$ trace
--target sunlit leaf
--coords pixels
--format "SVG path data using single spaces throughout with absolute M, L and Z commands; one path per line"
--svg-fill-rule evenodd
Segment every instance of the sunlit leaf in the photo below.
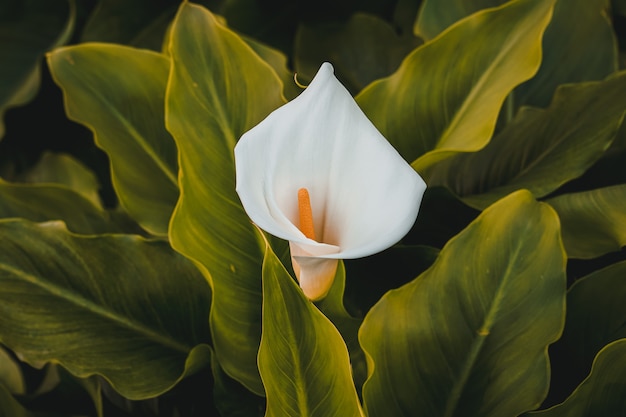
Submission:
M 344 296 L 346 281 L 346 271 L 343 261 L 340 261 L 337 270 L 333 283 L 327 295 L 320 301 L 315 304 L 319 309 L 338 329 L 348 348 L 353 378 L 359 390 L 365 381 L 367 376 L 367 371 L 365 357 L 358 340 L 358 331 L 362 322 L 362 318 L 354 317 L 348 313 L 344 305 Z
M 159 235 L 166 235 L 170 217 L 178 196 L 176 149 L 175 143 L 165 128 L 164 115 L 164 97 L 169 68 L 168 58 L 154 52 L 116 45 L 98 44 L 82 44 L 56 50 L 48 56 L 48 62 L 54 78 L 64 91 L 66 110 L 69 117 L 89 127 L 94 133 L 97 145 L 106 151 L 110 159 L 112 180 L 121 204 L 132 217 L 149 232 Z
M 584 192 L 565 194 L 548 200 L 549 204 L 553 206 L 561 219 L 564 244 L 569 257 L 586 259 L 597 257 L 609 252 L 618 251 L 626 244 L 626 193 L 626 185 L 617 185 L 619 186 L 606 187 Z
M 596 357 L 591 372 L 587 378 L 572 394 L 564 403 L 543 411 L 525 414 L 525 417 L 576 417 L 599 416 L 623 416 L 626 412 L 626 398 L 624 394 L 626 387 L 626 339 L 621 339 L 606 346 Z
M 75 17 L 74 5 L 73 1 L 61 0 L 4 0 L 0 8 L 0 73 L 0 139 L 5 134 L 4 113 L 10 107 L 23 105 L 29 102 L 36 94 L 40 84 L 40 62 L 45 52 L 66 42 L 72 33 Z
M 409 284 L 388 293 L 368 312 L 360 332 L 360 341 L 369 358 L 370 376 L 362 391 L 368 416 L 414 416 L 513 417 L 539 406 L 547 392 L 549 379 L 547 347 L 560 336 L 565 316 L 565 256 L 560 239 L 558 217 L 548 205 L 536 202 L 528 191 L 520 191 L 506 197 L 487 209 L 473 222 L 443 248 L 433 266 Z
M 210 288 L 193 264 L 172 250 L 166 242 L 145 240 L 137 236 L 117 235 L 86 237 L 70 234 L 60 222 L 37 224 L 24 221 L 0 221 L 0 322 L 0 341 L 30 362 L 58 362 L 76 376 L 85 377 L 95 374 L 104 376 L 124 396 L 131 399 L 151 397 L 168 390 L 184 375 L 207 363 L 208 346 L 198 345 L 209 340 L 207 321 L 210 301 Z
M 553 102 L 548 109 L 525 108 L 483 149 L 475 153 L 458 155 L 436 166 L 426 175 L 430 185 L 445 185 L 461 196 L 464 202 L 478 208 L 483 208 L 511 192 L 521 188 L 529 189 L 537 197 L 545 196 L 566 182 L 580 176 L 603 155 L 614 139 L 626 111 L 626 95 L 622 94 L 626 86 L 626 71 L 601 82 L 593 82 L 564 86 L 557 93 Z
M 487 144 L 493 132 L 503 102 L 514 87 L 531 77 L 538 69 L 541 59 L 541 38 L 550 18 L 554 0 L 518 0 L 495 9 L 486 10 L 470 16 L 413 52 L 404 60 L 398 71 L 391 76 L 371 84 L 360 93 L 356 99 L 367 115 L 403 156 L 420 174 L 428 167 L 457 153 L 477 151 Z
M 363 415 L 352 379 L 348 352 L 342 337 L 330 321 L 307 299 L 268 245 L 263 265 L 263 329 L 259 353 L 259 368 L 266 392 L 267 406 L 266 417 L 318 416 L 359 417 Z
M 606 14 L 608 0 L 557 0 L 553 16 L 544 36 L 543 43 L 543 59 L 538 74 L 515 90 L 514 101 L 516 105 L 529 105 L 544 106 L 548 105 L 557 87 L 562 84 L 603 79 L 617 69 L 617 45 L 610 20 Z M 428 39 L 433 38 L 453 23 L 479 10 L 504 4 L 506 0 L 425 0 L 415 27 L 416 33 Z
M 331 62 L 337 75 L 345 86 L 354 94 L 373 81 L 393 73 L 399 66 L 402 60 L 415 48 L 422 43 L 420 39 L 409 35 L 403 37 L 399 36 L 391 25 L 379 17 L 358 12 L 346 22 L 328 22 L 300 25 L 295 38 L 295 65 L 299 75 L 306 80 L 311 80 L 323 62 Z
M 256 363 L 260 332 L 261 306 L 261 267 L 263 250 L 255 231 L 236 196 L 233 148 L 239 137 L 282 103 L 282 84 L 270 66 L 255 54 L 249 46 L 234 33 L 219 23 L 209 11 L 190 3 L 183 3 L 173 24 L 169 50 L 172 62 L 166 105 L 167 124 L 179 147 L 181 197 L 172 220 L 170 238 L 174 248 L 204 266 L 215 295 L 211 313 L 211 327 L 217 359 L 226 373 L 256 393 L 264 394 Z

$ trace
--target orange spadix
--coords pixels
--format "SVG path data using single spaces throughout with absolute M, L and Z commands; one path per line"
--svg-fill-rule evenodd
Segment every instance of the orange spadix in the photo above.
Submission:
M 300 188 L 298 191 L 298 199 L 299 221 L 299 228 L 302 233 L 309 239 L 316 240 L 313 221 L 313 217 L 309 193 L 306 188 Z

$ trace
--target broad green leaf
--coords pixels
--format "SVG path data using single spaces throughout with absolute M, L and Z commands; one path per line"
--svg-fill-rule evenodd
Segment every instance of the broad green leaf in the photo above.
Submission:
M 92 203 L 95 207 L 101 207 L 101 201 L 98 192 L 100 186 L 96 174 L 78 160 L 68 154 L 60 153 L 44 152 L 38 163 L 21 177 L 20 180 L 31 183 L 51 183 L 64 185 L 69 188 L 82 195 Z
M 618 49 L 617 42 L 610 19 L 607 15 L 608 0 L 557 0 L 553 17 L 545 33 L 543 43 L 543 59 L 540 69 L 534 77 L 514 91 L 514 100 L 517 105 L 529 105 L 545 107 L 549 104 L 558 86 L 567 83 L 601 80 L 618 69 Z
M 472 14 L 481 10 L 502 5 L 507 0 L 424 0 L 419 11 L 418 17 L 414 26 L 414 33 L 423 38 L 429 40 L 434 38 L 454 23 Z
M 352 378 L 348 352 L 342 337 L 330 321 L 309 301 L 267 244 L 263 267 L 263 329 L 258 357 L 258 364 L 265 388 L 267 400 L 266 417 L 319 416 L 359 417 L 363 416 Z
M 517 0 L 498 8 L 482 11 L 459 22 L 431 41 L 411 53 L 392 76 L 372 83 L 361 92 L 357 98 L 359 105 L 383 134 L 412 165 L 420 173 L 430 166 L 457 153 L 477 151 L 486 145 L 493 133 L 501 106 L 512 89 L 535 74 L 541 61 L 541 38 L 551 16 L 554 0 Z
M 6 182 L 0 179 L 0 218 L 22 218 L 37 222 L 56 220 L 63 220 L 71 231 L 82 234 L 96 234 L 119 231 L 119 227 L 112 222 L 109 214 L 76 192 L 62 185 L 50 184 L 23 184 Z
M 4 386 L 10 392 L 16 394 L 24 394 L 25 390 L 25 384 L 23 375 L 19 365 L 9 354 L 5 349 L 0 346 L 0 386 Z
M 287 62 L 287 56 L 278 50 L 275 49 L 253 39 L 244 37 L 243 40 L 264 60 L 272 67 L 283 83 L 283 94 L 289 99 L 295 98 L 303 90 L 295 84 L 293 72 L 289 70 Z
M 549 380 L 547 347 L 560 336 L 565 316 L 565 256 L 560 239 L 558 217 L 548 205 L 536 202 L 528 191 L 519 191 L 495 203 L 443 248 L 433 266 L 409 284 L 388 293 L 368 312 L 359 334 L 361 344 L 369 358 L 370 376 L 363 389 L 365 407 L 369 417 L 388 416 L 414 416 L 513 417 L 539 406 L 547 392 Z
M 176 140 L 179 152 L 181 197 L 172 219 L 170 237 L 173 247 L 202 266 L 212 286 L 214 297 L 210 319 L 216 357 L 225 372 L 257 394 L 262 395 L 263 389 L 256 363 L 256 359 L 261 328 L 261 268 L 263 253 L 262 246 L 236 195 L 233 148 L 241 135 L 284 102 L 281 82 L 270 66 L 257 55 L 241 38 L 219 23 L 208 10 L 186 2 L 181 5 L 171 31 L 169 48 L 172 64 L 166 103 L 167 125 Z
M 86 237 L 71 234 L 59 222 L 36 224 L 25 221 L 0 221 L 0 319 L 0 341 L 30 362 L 58 362 L 76 376 L 85 377 L 96 374 L 103 376 L 123 395 L 130 399 L 140 399 L 158 395 L 168 390 L 182 377 L 207 363 L 208 347 L 201 344 L 209 340 L 207 320 L 210 301 L 209 287 L 193 264 L 172 250 L 165 241 L 149 241 L 133 235 L 114 235 Z
M 0 8 L 0 74 L 0 139 L 5 134 L 4 113 L 8 108 L 26 104 L 34 97 L 39 88 L 41 75 L 40 63 L 45 52 L 66 42 L 72 33 L 75 19 L 75 8 L 73 0 L 4 0 Z
M 583 278 L 576 281 L 570 288 L 567 294 L 567 315 L 563 335 L 551 349 L 552 376 L 560 384 L 552 386 L 563 398 L 573 390 L 585 377 L 590 371 L 594 358 L 604 346 L 619 339 L 626 338 L 626 305 L 624 301 L 626 297 L 626 262 L 622 261 L 592 273 Z
M 300 24 L 294 42 L 295 56 L 294 61 L 298 76 L 306 80 L 311 80 L 323 62 L 328 61 L 332 63 L 338 76 L 347 88 L 354 94 L 358 92 L 374 80 L 390 75 L 399 67 L 402 60 L 423 41 L 410 35 L 400 37 L 391 25 L 379 17 L 362 13 L 356 13 L 346 22 L 329 22 Z
M 554 14 L 544 36 L 543 43 L 543 59 L 540 69 L 534 77 L 515 90 L 514 101 L 517 106 L 524 105 L 547 106 L 558 86 L 562 84 L 603 79 L 617 69 L 617 44 L 610 21 L 606 14 L 608 0 L 558 0 L 555 5 Z M 503 4 L 505 0 L 426 0 L 421 10 L 415 28 L 416 33 L 428 39 L 433 38 L 453 23 L 479 10 Z
M 94 133 L 97 145 L 107 152 L 111 162 L 112 181 L 122 206 L 146 230 L 156 235 L 166 235 L 170 217 L 178 197 L 176 145 L 165 128 L 164 115 L 164 103 L 169 64 L 168 58 L 154 52 L 116 45 L 98 44 L 82 44 L 75 46 L 60 48 L 48 55 L 48 62 L 54 79 L 64 91 L 66 110 L 68 117 L 89 127 Z
M 131 1 L 123 0 L 100 0 L 97 6 L 89 17 L 82 32 L 81 42 L 102 42 L 123 44 L 152 49 L 156 51 L 160 50 L 164 34 L 168 25 L 174 17 L 178 2 L 170 1 L 136 0 Z
M 31 412 L 20 404 L 6 388 L 0 383 L 0 415 L 4 416 L 17 417 L 35 417 L 35 414 Z
M 465 203 L 478 208 L 483 208 L 513 191 L 520 189 L 528 189 L 537 197 L 545 196 L 563 184 L 580 176 L 600 158 L 613 141 L 626 111 L 626 71 L 601 82 L 591 82 L 565 86 L 559 89 L 551 106 L 547 109 L 525 108 L 483 149 L 475 153 L 458 155 L 434 167 L 426 174 L 429 185 L 445 185 L 461 197 Z
M 595 360 L 590 374 L 587 378 L 572 394 L 564 403 L 543 411 L 528 413 L 525 417 L 535 416 L 540 417 L 577 417 L 600 416 L 622 416 L 626 414 L 626 374 L 626 339 L 621 339 L 610 344 L 600 351 Z
M 594 258 L 610 252 L 619 251 L 626 243 L 626 195 L 626 185 L 619 185 L 582 192 L 562 195 L 546 201 L 555 208 L 561 220 L 563 240 L 568 256 L 572 258 L 581 258 L 585 259 Z
M 366 360 L 358 340 L 358 331 L 363 319 L 354 317 L 349 314 L 344 305 L 344 296 L 346 281 L 346 270 L 343 261 L 340 261 L 337 270 L 333 283 L 327 295 L 320 301 L 315 304 L 319 309 L 337 328 L 346 344 L 348 349 L 354 382 L 359 392 L 367 376 Z

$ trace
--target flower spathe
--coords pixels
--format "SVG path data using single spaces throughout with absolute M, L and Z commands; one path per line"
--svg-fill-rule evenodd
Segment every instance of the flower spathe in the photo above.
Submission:
M 310 84 L 298 97 L 274 111 L 265 119 L 242 136 L 235 149 L 237 191 L 247 214 L 256 225 L 270 234 L 289 241 L 293 267 L 303 292 L 309 299 L 316 300 L 325 296 L 332 284 L 338 260 L 363 257 L 382 251 L 399 241 L 409 230 L 415 221 L 426 185 L 421 178 L 387 141 L 363 113 L 349 93 L 334 76 L 332 64 L 324 63 Z M 302 220 L 303 212 L 309 208 L 311 220 Z M 306 201 L 299 198 L 302 189 L 308 191 Z M 312 228 L 311 233 L 302 232 L 307 227 Z M 312 223 L 308 226 L 301 225 L 304 221 Z

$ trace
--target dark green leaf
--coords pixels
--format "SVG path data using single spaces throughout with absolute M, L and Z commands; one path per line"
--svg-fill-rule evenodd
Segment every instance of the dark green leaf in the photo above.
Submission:
M 120 228 L 110 219 L 109 214 L 76 192 L 62 185 L 48 184 L 26 184 L 10 183 L 0 180 L 0 218 L 22 218 L 37 222 L 53 220 L 61 220 L 65 222 L 70 230 L 76 233 L 87 234 L 95 234 L 120 231 Z
M 622 416 L 626 415 L 626 375 L 626 339 L 621 339 L 606 346 L 596 357 L 591 372 L 587 378 L 565 402 L 547 410 L 528 414 L 524 417 L 579 417 L 602 416 Z
M 579 193 L 565 194 L 548 200 L 558 213 L 562 224 L 562 231 L 564 244 L 569 257 L 586 259 L 597 257 L 610 252 L 617 251 L 626 244 L 626 196 L 626 185 L 618 185 Z
M 511 192 L 520 189 L 529 189 L 536 197 L 541 197 L 553 191 L 563 184 L 582 175 L 590 166 L 600 158 L 613 141 L 626 111 L 626 95 L 622 93 L 626 86 L 626 71 L 602 81 L 563 86 L 557 93 L 554 101 L 548 109 L 525 108 L 483 149 L 477 153 L 459 155 L 434 167 L 427 175 L 429 185 L 445 185 L 461 196 L 464 202 L 478 208 L 483 208 Z
M 536 202 L 528 191 L 520 191 L 504 198 L 489 208 L 443 248 L 433 266 L 409 284 L 388 293 L 368 312 L 359 335 L 361 343 L 370 360 L 370 376 L 362 391 L 368 416 L 414 416 L 513 417 L 539 406 L 547 392 L 549 379 L 547 347 L 559 337 L 565 317 L 565 256 L 560 239 L 558 217 L 548 205 Z
M 4 113 L 8 108 L 25 104 L 33 98 L 39 88 L 40 80 L 40 62 L 45 52 L 66 42 L 71 35 L 73 29 L 75 14 L 73 1 L 59 0 L 3 0 L 0 10 L 0 73 L 0 139 L 4 134 L 5 128 L 3 119 Z
M 64 91 L 67 115 L 72 119 L 84 124 L 94 132 L 97 145 L 107 152 L 111 161 L 112 180 L 121 204 L 140 225 L 153 234 L 166 235 L 170 217 L 178 196 L 176 146 L 170 135 L 165 128 L 164 115 L 164 99 L 170 61 L 164 56 L 150 51 L 116 45 L 98 44 L 82 44 L 56 50 L 48 56 L 48 62 L 54 78 Z
M 345 23 L 332 23 L 326 22 L 315 24 L 300 25 L 295 38 L 295 64 L 299 77 L 305 80 L 311 80 L 323 62 L 332 62 L 337 76 L 354 95 L 374 80 L 390 75 L 399 67 L 402 60 L 414 49 L 422 43 L 420 39 L 409 35 L 400 38 L 392 26 L 379 17 L 358 12 Z
M 166 242 L 145 240 L 137 236 L 123 235 L 84 237 L 71 234 L 59 222 L 38 224 L 22 221 L 1 221 L 0 226 L 0 326 L 0 341 L 31 362 L 58 362 L 79 378 L 97 374 L 104 376 L 124 396 L 133 400 L 155 396 L 169 389 L 186 374 L 207 363 L 208 347 L 200 344 L 209 340 L 207 321 L 210 301 L 209 287 L 193 264 L 172 250 Z

